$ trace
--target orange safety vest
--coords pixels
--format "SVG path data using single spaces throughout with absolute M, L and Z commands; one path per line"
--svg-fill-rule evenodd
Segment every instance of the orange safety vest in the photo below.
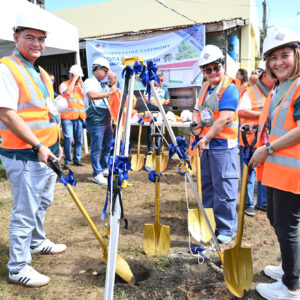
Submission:
M 68 109 L 63 113 L 61 113 L 61 119 L 76 120 L 79 118 L 83 120 L 86 119 L 86 115 L 85 108 L 83 92 L 81 84 L 78 84 L 74 89 L 71 94 L 69 98 L 68 98 L 62 94 L 62 96 L 66 98 L 68 102 Z M 71 83 L 70 79 L 69 81 L 64 82 L 64 83 L 67 87 L 68 88 Z
M 121 93 L 118 89 L 117 91 L 109 96 L 110 114 L 114 121 L 117 122 L 121 100 Z M 122 125 L 126 124 L 125 123 L 126 111 L 127 103 L 126 101 L 123 113 L 122 121 Z M 135 96 L 133 94 L 133 102 L 132 107 L 135 107 L 137 100 Z M 137 112 L 135 109 L 132 109 L 132 112 L 131 117 Z
M 265 161 L 258 169 L 257 175 L 258 179 L 262 181 L 262 184 L 271 187 L 285 191 L 291 192 L 296 194 L 300 194 L 300 142 L 292 146 L 281 149 L 268 156 Z M 289 88 L 281 102 L 276 109 L 271 126 L 271 130 L 268 136 L 270 143 L 278 139 L 293 129 L 297 127 L 297 123 L 294 119 L 294 103 L 300 96 L 300 77 L 297 77 Z M 264 126 L 267 120 L 272 97 L 272 93 L 269 93 L 267 100 L 260 116 L 258 130 L 258 146 L 262 146 L 263 142 L 261 138 Z
M 42 144 L 49 147 L 55 144 L 59 138 L 59 124 L 51 120 L 50 114 L 43 95 L 42 92 L 21 61 L 16 56 L 10 56 L 8 57 L 3 57 L 0 62 L 6 65 L 10 70 L 16 82 L 19 89 L 19 95 L 17 113 L 26 123 Z M 0 122 L 0 135 L 3 140 L 1 147 L 8 149 L 27 149 L 33 147 L 17 137 L 11 130 L 9 130 L 3 122 Z M 54 93 L 51 79 L 45 70 L 40 67 L 39 68 L 43 80 L 49 93 L 51 99 L 54 99 Z
M 243 82 L 245 83 L 241 84 L 240 89 L 240 94 L 242 95 L 245 90 L 250 87 L 249 83 L 247 82 Z
M 214 121 L 218 119 L 220 114 L 219 107 L 220 101 L 225 91 L 231 83 L 236 84 L 234 79 L 227 76 L 224 76 L 220 83 L 220 89 L 215 95 L 213 103 L 213 119 Z M 223 129 L 220 133 L 215 136 L 215 138 L 224 139 L 238 139 L 238 130 L 239 124 L 237 111 L 235 111 L 234 117 L 232 123 L 228 124 L 226 128 Z M 207 92 L 210 82 L 206 81 L 203 85 L 200 90 L 199 95 L 198 105 L 199 107 L 203 106 L 204 101 L 206 97 Z M 211 129 L 212 125 L 208 127 L 203 127 L 202 135 L 206 135 L 209 130 Z M 195 157 L 196 153 L 195 148 L 193 151 L 189 146 L 189 154 Z M 194 141 L 194 137 L 192 134 L 190 137 L 190 142 Z M 201 119 L 201 116 L 198 117 Z
M 245 91 L 247 91 L 249 95 L 251 102 L 253 111 L 260 111 L 262 110 L 266 100 L 266 96 L 263 93 L 259 88 L 257 84 L 255 85 L 247 88 L 243 93 L 244 95 Z M 256 122 L 259 120 L 246 119 L 240 118 L 240 126 L 241 126 L 246 123 L 252 122 Z M 251 135 L 247 134 L 246 136 L 249 144 L 253 141 L 255 135 Z M 245 146 L 240 132 L 240 136 L 239 141 L 241 146 Z

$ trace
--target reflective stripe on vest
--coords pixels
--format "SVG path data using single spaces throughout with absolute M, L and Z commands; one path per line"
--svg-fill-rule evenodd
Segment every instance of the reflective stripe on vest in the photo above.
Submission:
M 235 84 L 234 79 L 227 76 L 225 76 L 216 88 L 218 89 L 214 95 L 212 107 L 213 113 L 213 124 L 219 117 L 219 109 L 220 101 L 224 93 L 227 88 L 231 83 Z M 215 136 L 215 138 L 226 139 L 238 139 L 238 130 L 239 126 L 237 112 L 236 110 L 234 114 L 233 122 L 229 123 L 219 134 Z M 201 89 L 199 93 L 198 107 L 201 109 L 205 100 L 205 99 L 210 82 L 206 82 Z M 211 126 L 203 128 L 203 136 L 210 130 Z
M 271 155 L 268 155 L 264 164 L 263 165 L 263 169 L 262 176 L 257 179 L 262 180 L 262 184 L 282 190 L 291 192 L 296 194 L 300 194 L 300 143 L 298 142 L 292 146 L 276 151 Z M 294 103 L 300 96 L 300 77 L 298 77 L 292 84 L 286 92 L 284 97 L 278 106 L 273 117 L 271 130 L 269 136 L 269 142 L 273 142 L 291 130 L 297 127 L 297 123 L 294 119 Z M 261 137 L 263 128 L 268 116 L 272 96 L 270 92 L 267 101 L 267 105 L 263 110 L 259 122 L 259 133 L 258 135 L 260 146 L 262 143 Z
M 0 61 L 8 67 L 14 78 L 19 89 L 19 96 L 17 110 L 17 114 L 23 119 L 39 140 L 43 144 L 48 147 L 53 145 L 58 141 L 59 133 L 59 124 L 52 121 L 42 92 L 30 75 L 21 61 L 16 57 L 9 56 L 11 57 L 3 57 Z M 8 149 L 24 149 L 31 148 L 31 146 L 19 138 L 11 131 L 6 127 L 4 123 L 0 122 L 0 134 L 3 140 L 1 147 Z M 44 82 L 51 98 L 54 94 L 50 77 L 41 67 L 40 70 Z
M 65 97 L 67 99 L 68 103 L 68 108 L 65 112 L 61 114 L 61 118 L 63 119 L 76 120 L 79 118 L 84 119 L 86 119 L 86 115 L 85 108 L 83 93 L 81 85 L 77 85 L 72 92 L 69 98 Z M 64 83 L 67 87 L 68 88 L 71 83 L 70 79 L 69 81 L 64 82 Z

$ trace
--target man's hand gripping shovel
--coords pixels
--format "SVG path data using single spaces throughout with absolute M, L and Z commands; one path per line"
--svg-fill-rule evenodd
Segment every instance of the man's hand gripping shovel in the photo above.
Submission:
M 48 158 L 48 164 L 53 171 L 57 174 L 61 181 L 66 187 L 71 196 L 82 214 L 88 223 L 91 229 L 98 240 L 102 248 L 103 258 L 105 262 L 107 262 L 108 256 L 108 249 L 106 244 L 103 238 L 95 225 L 85 209 L 77 196 L 74 191 L 71 185 L 65 175 L 58 160 L 54 163 L 52 159 Z M 129 283 L 133 280 L 133 275 L 129 266 L 125 260 L 118 254 L 117 257 L 116 269 L 116 273 L 124 280 Z
M 202 241 L 206 243 L 211 240 L 212 236 L 211 233 L 202 213 L 199 204 L 196 209 L 188 209 L 188 229 L 193 238 L 198 242 Z M 199 154 L 199 150 L 196 146 L 196 161 L 197 183 L 197 188 L 199 196 L 202 202 L 202 195 L 201 174 L 201 164 Z M 216 225 L 213 210 L 212 208 L 204 208 L 205 212 L 207 216 L 213 231 L 215 231 Z M 200 133 L 197 132 L 193 129 L 199 124 L 195 123 L 191 123 L 190 128 L 192 133 L 195 137 L 195 144 L 201 139 L 200 136 L 202 132 L 203 128 L 202 126 Z

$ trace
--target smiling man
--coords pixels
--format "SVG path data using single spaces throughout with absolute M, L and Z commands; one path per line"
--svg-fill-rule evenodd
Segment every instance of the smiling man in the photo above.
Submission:
M 54 188 L 57 175 L 46 165 L 49 158 L 55 161 L 61 157 L 62 152 L 59 145 L 59 118 L 57 110 L 53 103 L 54 95 L 52 84 L 50 77 L 42 68 L 36 65 L 36 60 L 41 56 L 45 49 L 45 43 L 47 28 L 38 17 L 30 14 L 22 14 L 18 16 L 17 23 L 14 29 L 14 37 L 16 48 L 12 56 L 4 57 L 0 60 L 0 135 L 3 140 L 0 149 L 0 157 L 13 190 L 13 206 L 9 229 L 9 252 L 10 258 L 8 263 L 9 275 L 9 281 L 27 286 L 34 287 L 44 286 L 50 281 L 49 277 L 41 274 L 29 265 L 31 261 L 31 253 L 47 253 L 54 254 L 63 252 L 67 247 L 63 244 L 55 244 L 46 238 L 44 223 L 45 216 L 47 209 L 52 203 L 54 196 Z

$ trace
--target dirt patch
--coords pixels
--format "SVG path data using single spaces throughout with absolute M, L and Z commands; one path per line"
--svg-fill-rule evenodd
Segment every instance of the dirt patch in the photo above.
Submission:
M 128 228 L 120 227 L 119 253 L 129 264 L 135 276 L 135 284 L 127 284 L 117 276 L 115 287 L 115 299 L 220 299 L 224 300 L 236 299 L 226 288 L 218 254 L 210 244 L 205 244 L 207 259 L 189 255 L 189 248 L 197 245 L 192 239 L 190 243 L 187 228 L 187 209 L 184 177 L 178 174 L 178 161 L 172 158 L 165 173 L 166 181 L 161 186 L 160 224 L 171 226 L 171 246 L 168 256 L 147 257 L 143 250 L 143 232 L 144 224 L 154 224 L 154 184 L 148 180 L 148 173 L 143 170 L 139 172 L 129 172 L 130 183 L 123 193 L 123 203 L 126 217 L 128 221 Z M 1 230 L 0 245 L 0 291 L 1 299 L 35 299 L 39 300 L 58 299 L 103 299 L 105 280 L 105 271 L 106 265 L 102 257 L 101 247 L 63 185 L 58 182 L 55 191 L 55 200 L 46 217 L 47 237 L 54 241 L 66 243 L 68 247 L 67 252 L 57 255 L 34 255 L 32 265 L 41 272 L 51 277 L 50 285 L 42 288 L 26 288 L 7 283 L 8 242 L 8 230 L 10 213 L 12 206 L 12 195 L 10 186 L 6 179 L 0 179 L 0 226 Z M 261 299 L 255 291 L 255 285 L 259 282 L 272 282 L 261 273 L 266 264 L 277 264 L 279 260 L 279 249 L 275 235 L 267 220 L 265 212 L 257 211 L 254 218 L 245 216 L 243 246 L 252 248 L 254 272 L 254 281 L 250 291 L 246 293 L 243 299 Z M 92 182 L 92 169 L 87 155 L 82 160 L 87 163 L 84 167 L 71 167 L 78 182 L 75 191 L 84 206 L 101 233 L 104 237 L 106 233 L 105 222 L 100 222 L 100 216 L 105 202 L 106 190 Z M 196 208 L 196 202 L 188 185 L 189 208 Z M 222 250 L 233 247 L 235 240 L 226 246 L 222 246 Z

